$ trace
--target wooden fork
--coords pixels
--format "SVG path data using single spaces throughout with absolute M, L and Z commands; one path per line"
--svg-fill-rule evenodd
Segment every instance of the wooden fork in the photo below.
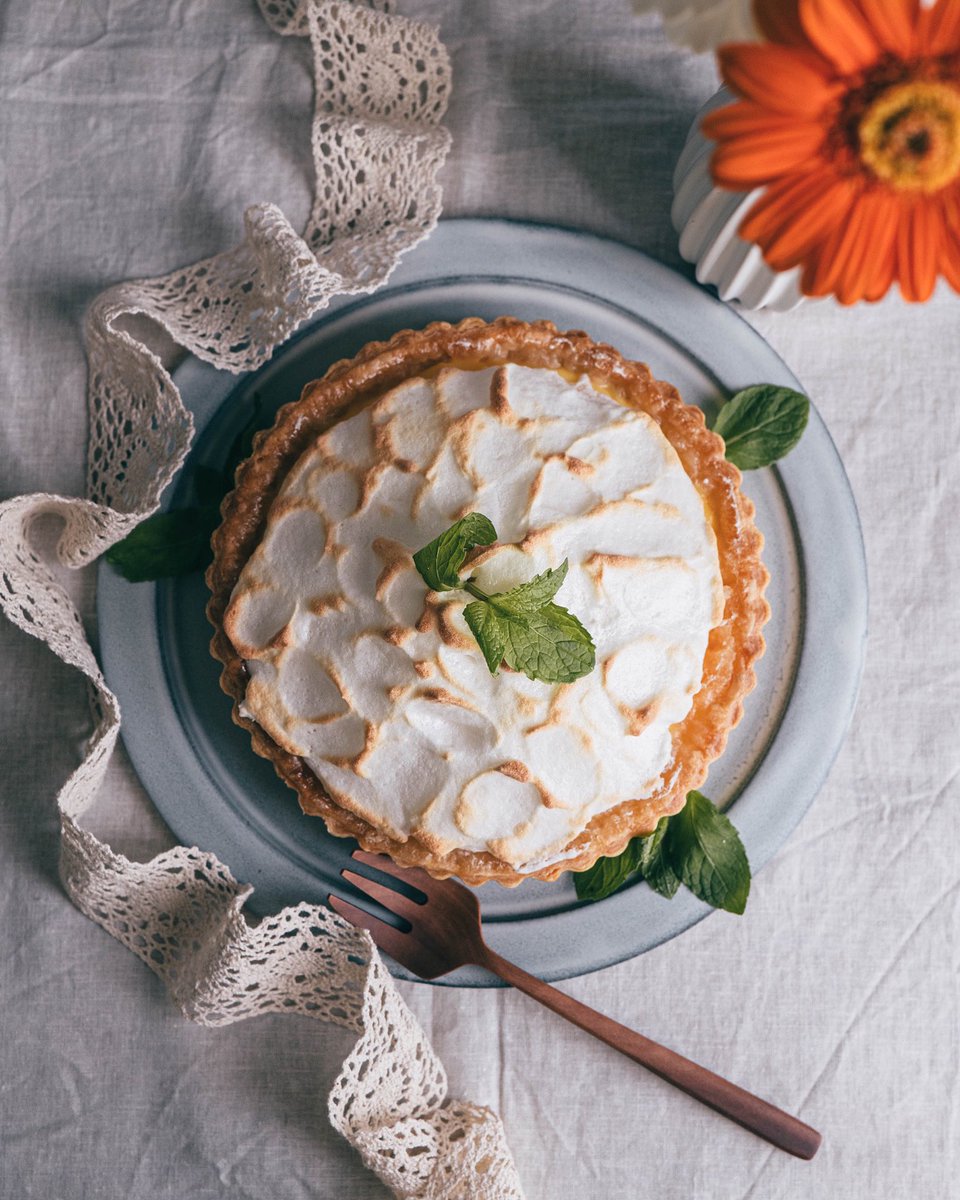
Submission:
M 328 897 L 331 907 L 350 922 L 369 931 L 378 947 L 423 979 L 434 979 L 468 963 L 482 966 L 673 1085 L 776 1146 L 802 1159 L 812 1159 L 821 1144 L 821 1134 L 803 1122 L 686 1058 L 599 1013 L 503 959 L 486 945 L 482 936 L 479 903 L 471 890 L 453 880 L 438 881 L 422 870 L 399 868 L 388 858 L 357 849 L 352 858 L 390 876 L 422 894 L 418 900 L 347 868 L 340 872 L 344 879 L 410 925 L 405 932 L 336 896 Z

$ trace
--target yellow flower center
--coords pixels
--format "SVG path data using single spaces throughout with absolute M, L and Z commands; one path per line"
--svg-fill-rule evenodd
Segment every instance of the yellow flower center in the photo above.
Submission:
M 859 143 L 860 157 L 876 176 L 899 189 L 932 192 L 938 190 L 960 174 L 960 90 L 948 83 L 936 81 L 913 81 L 889 88 L 880 94 L 868 107 L 859 124 Z

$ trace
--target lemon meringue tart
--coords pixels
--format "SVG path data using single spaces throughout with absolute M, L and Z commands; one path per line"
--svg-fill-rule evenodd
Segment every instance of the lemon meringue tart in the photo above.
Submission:
M 258 437 L 223 506 L 208 577 L 214 653 L 237 721 L 298 795 L 304 812 L 322 817 L 330 832 L 440 876 L 509 885 L 589 867 L 680 809 L 722 751 L 754 681 L 767 616 L 761 534 L 722 441 L 670 385 L 584 334 L 506 318 L 408 330 L 334 365 Z M 475 549 L 463 571 L 486 593 L 500 593 L 566 563 L 561 601 L 586 625 L 595 645 L 595 668 L 570 682 L 542 682 L 504 664 L 493 673 L 464 618 L 465 592 L 431 590 L 413 560 L 415 552 L 471 512 L 485 514 L 496 528 L 497 541 Z

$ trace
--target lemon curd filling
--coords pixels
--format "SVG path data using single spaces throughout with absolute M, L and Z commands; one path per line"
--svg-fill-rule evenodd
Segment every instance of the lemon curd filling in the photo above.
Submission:
M 597 813 L 656 792 L 672 759 L 671 727 L 685 718 L 700 687 L 709 632 L 722 618 L 724 603 L 715 537 L 703 501 L 656 422 L 644 412 L 614 404 L 585 378 L 548 369 L 464 363 L 436 367 L 398 386 L 322 434 L 292 469 L 272 507 L 264 536 L 239 576 L 223 624 L 250 672 L 242 709 L 284 749 L 303 758 L 337 803 L 400 842 L 413 836 L 440 856 L 457 849 L 487 851 L 521 872 L 557 859 Z M 493 677 L 464 620 L 462 592 L 431 593 L 413 564 L 411 554 L 471 510 L 490 517 L 502 539 L 474 556 L 468 567 L 485 593 L 502 592 L 568 559 L 563 601 L 589 625 L 597 647 L 596 669 L 571 683 L 549 684 L 503 668 Z

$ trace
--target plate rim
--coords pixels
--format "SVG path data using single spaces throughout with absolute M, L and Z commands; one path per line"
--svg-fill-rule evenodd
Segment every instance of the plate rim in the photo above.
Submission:
M 444 241 L 496 236 L 521 237 L 526 258 L 532 241 L 547 239 L 553 250 L 592 250 L 633 261 L 661 287 L 690 299 L 693 312 L 710 310 L 713 322 L 728 322 L 771 367 L 769 378 L 803 390 L 798 380 L 758 331 L 741 316 L 680 273 L 627 244 L 575 228 L 528 221 L 483 217 L 443 220 L 422 249 L 409 253 L 386 285 L 369 295 L 340 297 L 283 343 L 259 371 L 275 364 L 297 344 L 330 323 L 381 299 L 448 283 L 512 281 L 582 295 L 656 330 L 722 388 L 731 389 L 730 371 L 717 367 L 713 350 L 707 359 L 649 315 L 557 278 L 545 279 L 530 275 L 447 271 L 432 259 L 443 255 Z M 777 822 L 775 836 L 767 836 L 750 849 L 754 875 L 783 846 L 819 792 L 844 741 L 856 704 L 862 675 L 869 603 L 865 551 L 855 500 L 838 451 L 816 407 L 811 404 L 811 420 L 820 453 L 826 455 L 832 468 L 832 503 L 838 504 L 847 540 L 848 598 L 844 704 L 832 704 L 833 732 L 814 772 L 804 771 L 803 799 L 793 800 L 786 817 Z M 608 950 L 593 959 L 541 975 L 551 979 L 573 978 L 623 962 L 667 942 L 714 911 L 685 893 L 668 903 L 670 916 L 658 936 L 612 954 Z M 105 674 L 112 689 L 123 662 L 116 655 L 116 605 L 111 603 L 112 582 L 119 579 L 101 559 L 97 592 L 97 623 Z M 187 356 L 174 373 L 188 409 L 191 379 L 218 376 L 222 393 L 197 425 L 193 446 L 224 401 L 256 372 L 232 375 Z M 810 671 L 809 590 L 804 583 L 802 598 L 801 643 L 795 661 L 795 676 L 779 722 L 754 770 L 758 770 L 776 743 L 795 700 L 798 682 Z M 630 888 L 594 906 L 582 905 L 562 913 L 519 918 L 514 922 L 535 936 L 537 923 L 565 918 L 575 928 L 579 914 L 629 906 Z M 128 736 L 120 729 L 132 765 L 162 817 L 178 832 L 144 777 L 142 753 L 136 748 L 137 738 Z M 793 496 L 776 470 L 794 526 L 794 541 L 805 580 L 806 545 L 795 516 Z M 483 973 L 481 978 L 434 980 L 436 986 L 499 986 Z M 149 589 L 149 604 L 157 622 L 156 584 L 132 585 L 120 580 L 124 588 Z M 751 776 L 732 802 L 746 813 Z M 165 505 L 175 489 L 176 483 L 163 495 Z M 407 979 L 417 978 L 402 970 L 394 972 Z

